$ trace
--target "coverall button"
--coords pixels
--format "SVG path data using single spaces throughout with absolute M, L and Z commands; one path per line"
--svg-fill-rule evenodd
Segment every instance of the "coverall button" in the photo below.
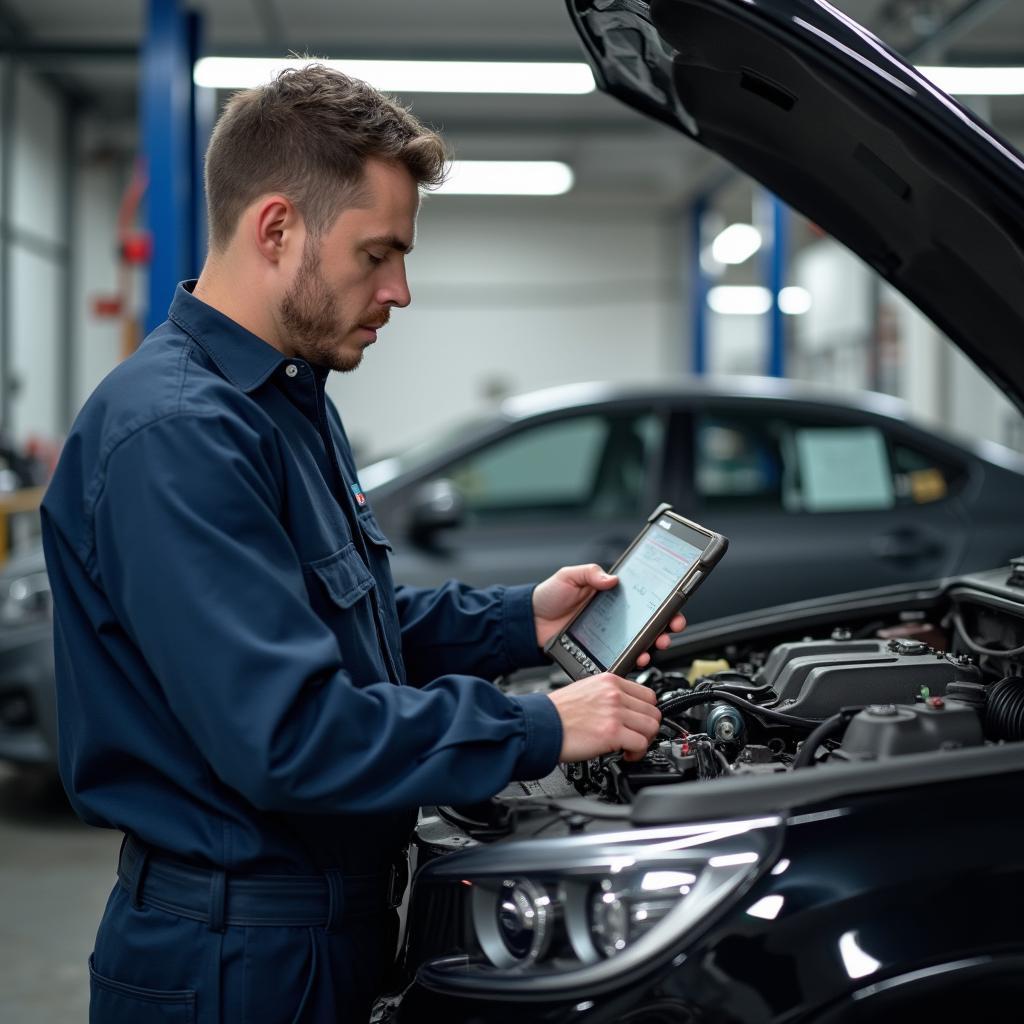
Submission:
M 298 372 L 298 367 L 294 364 L 288 364 L 285 370 L 286 374 L 291 378 L 297 377 Z

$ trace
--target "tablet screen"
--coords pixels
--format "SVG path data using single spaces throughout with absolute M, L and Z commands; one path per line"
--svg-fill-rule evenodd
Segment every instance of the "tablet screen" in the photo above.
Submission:
M 569 636 L 602 668 L 612 665 L 644 627 L 698 559 L 704 550 L 675 535 L 667 528 L 659 528 L 660 523 L 650 527 L 616 571 L 620 581 L 615 588 L 598 594 L 571 626 Z

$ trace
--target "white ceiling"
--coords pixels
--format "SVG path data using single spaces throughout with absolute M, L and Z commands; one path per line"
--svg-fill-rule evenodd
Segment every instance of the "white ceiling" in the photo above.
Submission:
M 203 16 L 204 52 L 282 54 L 291 50 L 327 56 L 572 59 L 580 50 L 560 0 L 196 0 L 190 5 Z M 677 204 L 721 169 L 716 161 L 686 141 L 600 94 L 578 97 L 539 97 L 418 95 L 407 98 L 420 118 L 443 129 L 463 158 L 511 158 L 566 159 L 577 169 L 576 201 Z M 27 60 L 81 94 L 106 120 L 134 118 L 137 80 L 135 51 L 142 37 L 145 0 L 0 0 L 0 30 L 14 31 Z M 1024 4 L 1019 0 L 836 0 L 834 4 L 906 53 L 955 13 L 968 12 L 941 41 L 940 52 L 925 54 L 932 62 L 960 55 L 973 60 L 1024 62 Z M 1024 136 L 1024 99 L 1004 99 L 989 104 L 982 112 L 1011 137 Z M 44 53 L 46 47 L 59 48 L 59 55 Z

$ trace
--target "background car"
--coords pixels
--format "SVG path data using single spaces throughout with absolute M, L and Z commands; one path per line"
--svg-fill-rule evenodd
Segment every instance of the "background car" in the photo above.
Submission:
M 1005 561 L 1024 550 L 1017 511 L 1024 503 L 1024 457 L 990 442 L 958 443 L 908 423 L 903 403 L 883 394 L 838 398 L 833 392 L 792 381 L 730 378 L 651 388 L 595 384 L 555 388 L 508 399 L 496 415 L 430 439 L 406 454 L 364 467 L 359 476 L 378 520 L 393 546 L 392 565 L 397 582 L 431 586 L 451 576 L 476 585 L 535 582 L 566 564 L 594 562 L 607 566 L 624 550 L 649 512 L 662 501 L 730 538 L 730 550 L 687 610 L 691 623 L 841 591 L 944 576 Z M 0 615 L 0 759 L 54 767 L 56 755 L 53 669 L 45 569 L 41 550 L 23 555 L 0 575 L 7 613 Z
M 402 455 L 367 467 L 359 474 L 379 521 L 394 547 L 392 568 L 397 581 L 427 586 L 451 576 L 473 584 L 522 583 L 544 578 L 561 565 L 593 562 L 608 566 L 623 551 L 651 510 L 662 501 L 731 539 L 730 551 L 692 603 L 691 618 L 702 620 L 829 593 L 944 576 L 1005 561 L 1022 550 L 1017 509 L 1024 500 L 1024 457 L 992 443 L 958 443 L 910 424 L 904 404 L 883 394 L 849 397 L 789 380 L 732 378 L 718 383 L 707 378 L 668 386 L 571 385 L 507 399 L 493 418 L 461 426 Z
M 56 769 L 57 735 L 52 623 L 49 586 L 41 547 L 11 557 L 0 571 L 0 759 L 19 764 L 41 767 L 48 772 Z

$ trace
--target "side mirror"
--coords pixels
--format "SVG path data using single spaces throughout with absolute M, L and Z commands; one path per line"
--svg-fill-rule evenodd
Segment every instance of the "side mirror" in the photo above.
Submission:
M 456 527 L 463 523 L 465 516 L 465 502 L 457 486 L 449 479 L 439 478 L 424 484 L 415 492 L 410 513 L 410 527 L 413 535 L 422 539 L 428 539 L 439 530 Z

